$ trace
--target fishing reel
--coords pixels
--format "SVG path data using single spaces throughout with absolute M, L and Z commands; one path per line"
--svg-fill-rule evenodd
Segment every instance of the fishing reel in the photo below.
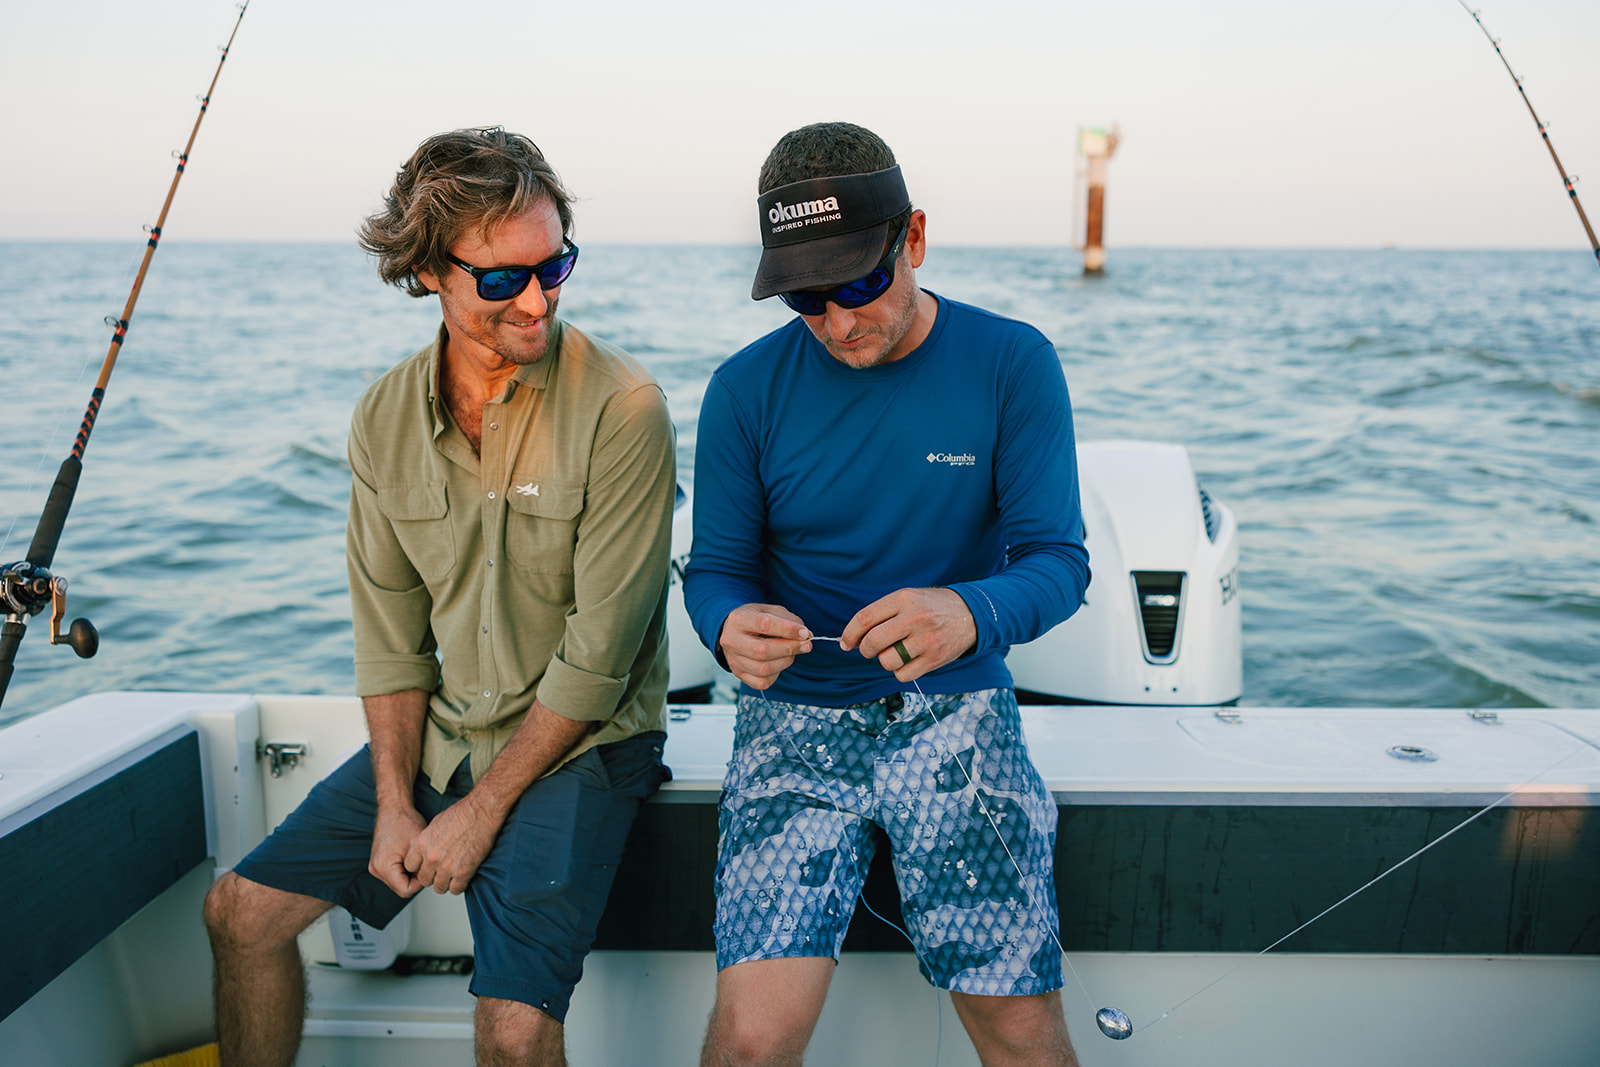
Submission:
M 81 658 L 91 658 L 98 651 L 99 635 L 93 624 L 85 618 L 74 619 L 66 633 L 60 631 L 60 623 L 65 613 L 67 581 L 64 577 L 52 576 L 47 568 L 23 561 L 5 566 L 0 572 L 0 603 L 4 604 L 8 620 L 20 622 L 23 617 L 39 614 L 48 603 L 51 607 L 50 640 L 51 644 L 67 644 Z

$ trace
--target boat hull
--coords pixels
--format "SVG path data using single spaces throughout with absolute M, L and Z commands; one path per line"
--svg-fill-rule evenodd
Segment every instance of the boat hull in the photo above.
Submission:
M 1591 1063 L 1600 1041 L 1600 928 L 1599 712 L 1531 708 L 1475 718 L 1461 710 L 1158 709 L 1085 706 L 1023 709 L 1030 748 L 1058 802 L 1057 887 L 1070 972 L 1065 1006 L 1084 1063 Z M 0 1023 L 0 1061 L 36 1064 L 132 1063 L 209 1039 L 208 955 L 198 917 L 204 890 L 363 737 L 359 702 L 345 698 L 102 693 L 0 731 L 0 840 L 35 877 L 22 887 L 3 945 L 14 1008 Z M 676 708 L 666 752 L 677 776 L 642 813 L 567 1025 L 575 1062 L 693 1063 L 715 988 L 710 928 L 716 797 L 731 741 L 731 707 Z M 325 927 L 305 937 L 313 994 L 301 1064 L 457 1062 L 469 1055 L 472 1002 L 463 976 L 409 976 L 338 969 Z M 814 1063 L 934 1063 L 977 1062 L 947 1002 L 923 982 L 900 934 L 859 909 L 810 1056 Z M 419 897 L 409 953 L 449 957 L 471 951 L 459 898 Z M 1137 1029 L 1129 1042 L 1107 1042 L 1093 1025 L 1093 1009 L 1110 1004 L 1128 1013 Z M 865 896 L 889 920 L 897 915 L 892 875 L 881 859 Z M 306 746 L 275 778 L 264 751 L 274 743 Z M 1433 752 L 1433 762 L 1398 761 L 1389 748 Z M 140 782 L 175 783 L 158 803 Z M 1400 868 L 1342 905 L 1338 901 L 1398 864 Z

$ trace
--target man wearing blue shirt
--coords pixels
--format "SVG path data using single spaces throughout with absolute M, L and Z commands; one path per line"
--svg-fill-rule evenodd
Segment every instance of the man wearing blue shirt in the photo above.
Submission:
M 1070 616 L 1088 585 L 1069 397 L 1054 347 L 1034 328 L 925 292 L 914 279 L 926 253 L 924 212 L 913 209 L 893 153 L 874 133 L 846 123 L 823 123 L 787 133 L 762 166 L 758 207 L 764 250 L 751 295 L 780 296 L 800 317 L 729 358 L 711 379 L 697 436 L 695 539 L 684 590 L 697 633 L 742 682 L 734 751 L 723 793 L 716 879 L 718 983 L 703 1064 L 799 1063 L 810 1038 L 881 827 L 891 848 L 907 929 L 924 976 L 951 996 L 984 1064 L 1076 1064 L 1059 1001 L 1062 973 L 1052 869 L 1056 808 L 1028 755 L 1003 654 Z

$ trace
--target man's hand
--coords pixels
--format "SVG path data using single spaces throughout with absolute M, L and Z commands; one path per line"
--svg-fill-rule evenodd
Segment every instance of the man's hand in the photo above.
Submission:
M 779 605 L 747 604 L 731 612 L 724 621 L 718 643 L 730 671 L 744 683 L 759 691 L 769 688 L 781 672 L 793 663 L 795 655 L 810 652 L 812 634 L 798 617 Z
M 438 893 L 461 894 L 490 851 L 502 823 L 502 819 L 485 816 L 470 794 L 443 811 L 415 837 L 404 859 L 404 869 L 413 874 L 418 887 L 430 886 Z
M 402 897 L 409 898 L 422 889 L 422 884 L 406 867 L 404 861 L 418 835 L 424 831 L 426 824 L 413 807 L 407 807 L 388 809 L 380 807 L 376 820 L 368 871 Z
M 875 658 L 901 682 L 909 682 L 957 659 L 977 643 L 976 625 L 962 596 L 947 588 L 900 589 L 859 610 L 841 634 L 841 649 L 859 648 L 864 657 Z M 898 644 L 908 655 L 902 657 Z
M 426 824 L 413 805 L 413 790 L 418 767 L 429 694 L 418 688 L 395 693 L 363 697 L 363 704 L 371 738 L 370 750 L 377 809 L 368 871 L 402 897 L 410 898 L 422 887 L 404 865 L 405 857 Z

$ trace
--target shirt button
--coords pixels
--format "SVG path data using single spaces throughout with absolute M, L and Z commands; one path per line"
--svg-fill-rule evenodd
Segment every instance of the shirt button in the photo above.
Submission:
M 484 633 L 488 633 L 490 629 L 486 626 L 482 626 L 482 632 Z
M 492 430 L 498 430 L 498 423 L 491 423 L 489 428 Z
M 487 494 L 489 499 L 495 499 L 496 495 L 495 491 L 491 491 Z
M 493 560 L 491 559 L 486 561 L 486 565 L 492 568 L 494 564 Z
M 492 691 L 488 690 L 483 691 L 483 697 L 488 698 L 492 696 Z

